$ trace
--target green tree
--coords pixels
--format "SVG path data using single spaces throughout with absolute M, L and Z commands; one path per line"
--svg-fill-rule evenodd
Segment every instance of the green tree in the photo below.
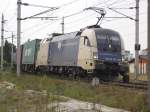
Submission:
M 11 49 L 12 45 L 11 43 L 9 43 L 6 39 L 4 47 L 4 60 L 6 63 L 10 63 L 11 61 L 11 53 L 12 47 Z M 17 46 L 13 45 L 14 50 L 15 53 L 16 51 L 16 47 Z

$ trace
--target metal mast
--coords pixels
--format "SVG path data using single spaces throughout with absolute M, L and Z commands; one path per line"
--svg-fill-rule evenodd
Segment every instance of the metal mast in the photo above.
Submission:
M 17 76 L 20 76 L 20 62 L 21 60 L 20 59 L 21 55 L 20 46 L 21 32 L 21 0 L 18 0 L 17 3 Z
M 150 107 L 150 0 L 148 0 L 148 38 L 147 43 L 148 41 L 147 45 L 148 43 L 148 61 L 149 59 L 148 63 L 147 72 L 149 84 L 148 87 L 148 97 L 149 109 Z
M 62 34 L 64 34 L 64 17 L 62 17 L 62 24 L 61 22 L 62 26 Z
M 139 39 L 139 0 L 136 0 L 136 17 L 135 24 L 136 28 L 135 29 L 135 37 L 136 35 L 135 42 L 135 70 L 136 78 L 138 76 L 139 72 L 139 52 L 140 48 Z
M 2 15 L 1 28 L 1 70 L 3 70 L 3 51 L 4 37 L 4 21 L 5 23 L 3 13 Z
M 14 45 L 13 44 L 13 40 L 14 36 L 12 32 L 12 42 L 11 55 L 11 70 L 13 67 L 13 49 Z

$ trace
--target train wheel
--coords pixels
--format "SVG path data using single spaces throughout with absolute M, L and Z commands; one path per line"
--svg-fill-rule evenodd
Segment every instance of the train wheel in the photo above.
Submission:
M 129 75 L 124 75 L 123 78 L 123 82 L 125 83 L 129 83 Z

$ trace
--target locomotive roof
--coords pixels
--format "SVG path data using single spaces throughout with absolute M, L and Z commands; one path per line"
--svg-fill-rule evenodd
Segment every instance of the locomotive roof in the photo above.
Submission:
M 111 29 L 107 29 L 103 28 L 98 25 L 90 25 L 92 26 L 88 26 L 79 30 L 83 31 L 87 29 L 92 29 L 96 32 L 103 34 L 108 34 L 119 35 L 119 33 Z
M 54 36 L 51 42 L 59 41 L 68 39 L 72 39 L 76 37 L 78 35 L 79 31 L 74 32 L 68 33 L 67 33 L 63 35 L 58 36 Z
M 75 32 L 67 33 L 62 35 L 54 36 L 50 39 L 51 42 L 62 41 L 60 40 L 74 39 L 75 38 L 83 32 L 81 31 L 77 31 Z M 119 33 L 115 31 L 110 29 L 98 28 L 88 28 L 86 29 L 91 29 L 95 31 L 96 32 L 104 34 L 110 34 L 111 36 L 111 34 L 115 35 L 119 35 Z M 84 30 L 86 30 L 85 28 Z
M 115 35 L 119 35 L 119 33 L 111 29 L 99 28 L 94 28 L 94 31 L 99 33 L 104 34 Z

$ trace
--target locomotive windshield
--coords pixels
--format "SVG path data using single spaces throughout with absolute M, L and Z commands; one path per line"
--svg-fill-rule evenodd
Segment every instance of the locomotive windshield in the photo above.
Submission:
M 121 43 L 120 36 L 118 34 L 114 33 L 105 33 L 107 32 L 104 33 L 100 32 L 102 33 L 97 32 L 96 34 L 97 38 L 97 46 L 99 51 L 102 52 L 121 52 Z

